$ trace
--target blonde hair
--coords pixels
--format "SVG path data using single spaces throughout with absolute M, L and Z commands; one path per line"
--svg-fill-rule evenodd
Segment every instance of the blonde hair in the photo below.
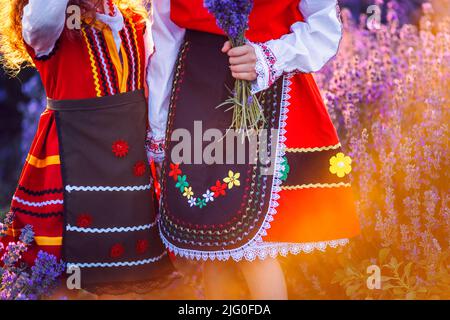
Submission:
M 27 51 L 22 34 L 22 23 L 23 9 L 29 0 L 0 0 L 0 21 L 3 21 L 0 25 L 0 61 L 7 73 L 12 76 L 16 76 L 22 68 L 29 66 L 33 66 L 33 62 Z M 147 11 L 145 6 L 150 0 L 113 0 L 117 7 L 126 15 L 137 14 L 141 15 L 144 20 L 147 16 Z M 79 5 L 82 9 L 83 16 L 95 16 L 95 9 L 98 5 L 102 4 L 103 0 L 71 0 L 70 4 Z

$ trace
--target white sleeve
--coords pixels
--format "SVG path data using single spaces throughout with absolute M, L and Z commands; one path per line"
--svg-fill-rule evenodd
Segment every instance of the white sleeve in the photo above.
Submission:
M 174 70 L 180 47 L 184 38 L 185 30 L 179 27 L 172 22 L 170 18 L 170 1 L 164 0 L 155 0 L 153 3 L 153 21 L 152 32 L 155 49 L 153 54 L 150 58 L 148 69 L 147 81 L 149 90 L 149 118 L 150 130 L 148 136 L 147 147 L 147 151 L 149 158 L 160 162 L 164 157 L 163 151 L 172 85 Z
M 34 50 L 37 57 L 45 56 L 51 53 L 64 28 L 66 17 L 66 10 L 69 0 L 30 0 L 24 8 L 22 20 L 22 32 L 24 40 Z
M 283 73 L 296 72 L 310 73 L 318 71 L 332 58 L 336 55 L 342 36 L 342 26 L 339 14 L 339 8 L 336 0 L 301 0 L 299 8 L 304 18 L 304 22 L 296 22 L 291 27 L 291 33 L 285 35 L 280 38 L 263 43 L 250 43 L 255 49 L 258 57 L 257 68 L 258 79 L 253 84 L 253 91 L 256 92 L 269 88 Z

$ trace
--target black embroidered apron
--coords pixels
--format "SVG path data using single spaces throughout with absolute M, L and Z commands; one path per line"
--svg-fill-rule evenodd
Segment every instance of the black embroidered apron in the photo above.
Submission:
M 260 173 L 267 167 L 258 161 L 251 163 L 250 158 L 254 155 L 247 139 L 244 142 L 245 152 L 238 155 L 238 148 L 242 147 L 242 138 L 236 137 L 234 150 L 223 140 L 223 163 L 207 164 L 198 150 L 205 150 L 211 142 L 202 142 L 201 135 L 209 129 L 219 129 L 224 135 L 232 122 L 232 111 L 225 112 L 226 107 L 215 108 L 231 96 L 229 88 L 234 88 L 234 81 L 228 66 L 228 57 L 220 51 L 227 38 L 211 34 L 188 30 L 180 54 L 176 69 L 167 129 L 166 154 L 163 171 L 161 211 L 161 231 L 163 240 L 167 246 L 177 254 L 193 258 L 232 258 L 239 259 L 243 253 L 242 248 L 259 240 L 269 207 L 273 179 L 273 175 Z M 259 99 L 265 113 L 267 130 L 278 129 L 280 117 L 279 110 L 282 92 L 280 80 L 268 90 L 262 93 Z M 191 155 L 190 163 L 180 163 L 174 159 L 173 153 L 178 153 L 180 144 L 170 137 L 176 136 L 180 129 L 187 129 L 193 141 L 185 145 L 191 146 Z M 261 145 L 267 146 L 267 154 L 270 158 L 276 146 L 269 133 L 267 142 Z
M 156 280 L 172 271 L 172 267 L 159 237 L 149 168 L 144 147 L 146 138 L 147 106 L 143 90 L 111 96 L 82 100 L 48 101 L 48 108 L 55 111 L 59 137 L 65 200 L 63 247 L 63 258 L 69 268 L 79 268 L 81 272 L 81 282 L 84 289 L 106 284 L 120 284 Z

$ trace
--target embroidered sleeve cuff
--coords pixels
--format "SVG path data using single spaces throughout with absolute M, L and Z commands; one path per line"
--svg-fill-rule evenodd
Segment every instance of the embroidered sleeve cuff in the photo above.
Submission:
M 268 45 L 264 43 L 248 43 L 254 47 L 257 56 L 256 71 L 257 75 L 257 79 L 252 82 L 252 93 L 256 93 L 268 89 L 283 73 L 277 70 L 276 70 L 275 66 L 277 59 L 275 55 Z
M 158 163 L 162 162 L 164 160 L 165 156 L 164 152 L 165 146 L 165 138 L 163 137 L 153 137 L 149 134 L 146 141 L 146 149 L 149 162 L 150 161 L 154 161 Z

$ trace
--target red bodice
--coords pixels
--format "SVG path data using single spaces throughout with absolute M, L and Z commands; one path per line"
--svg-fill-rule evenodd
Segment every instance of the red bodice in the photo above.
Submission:
M 36 59 L 33 48 L 27 48 L 40 75 L 48 97 L 55 100 L 82 99 L 106 96 L 140 89 L 144 88 L 145 70 L 145 49 L 143 33 L 145 32 L 145 23 L 141 22 L 141 16 L 133 15 L 125 19 L 125 27 L 120 33 L 122 45 L 119 53 L 117 49 L 111 30 L 104 25 L 98 23 L 94 26 L 83 26 L 80 31 L 73 31 L 65 29 L 56 44 L 53 51 L 49 56 Z
M 249 29 L 246 35 L 248 39 L 254 42 L 263 42 L 279 38 L 283 35 L 289 33 L 290 26 L 298 21 L 303 21 L 302 15 L 298 7 L 301 0 L 255 0 L 253 10 L 250 16 Z M 215 19 L 203 6 L 203 0 L 171 0 L 171 18 L 179 27 L 218 34 L 224 34 L 217 26 Z

